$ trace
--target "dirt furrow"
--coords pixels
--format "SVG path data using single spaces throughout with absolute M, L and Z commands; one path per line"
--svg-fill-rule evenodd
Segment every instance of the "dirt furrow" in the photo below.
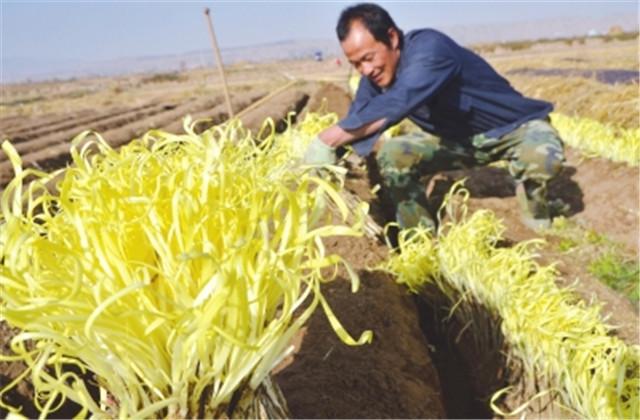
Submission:
M 163 104 L 144 109 L 97 121 L 90 125 L 80 126 L 77 125 L 63 131 L 53 132 L 47 135 L 29 140 L 13 144 L 16 149 L 21 155 L 40 150 L 57 144 L 66 143 L 80 133 L 86 130 L 101 132 L 126 125 L 134 122 L 154 117 L 156 115 L 177 108 L 172 104 Z M 0 162 L 7 161 L 6 155 L 0 155 Z
M 17 123 L 21 123 L 24 119 L 24 116 L 20 115 L 10 115 L 12 116 L 0 117 L 0 127 L 5 126 L 5 127 L 17 122 Z
M 100 133 L 107 142 L 113 147 L 117 147 L 141 135 L 151 129 L 164 127 L 176 121 L 181 121 L 185 115 L 194 113 L 206 108 L 214 108 L 219 104 L 213 99 L 202 99 L 184 104 L 140 121 L 134 121 L 122 126 L 114 127 Z M 69 162 L 69 142 L 64 142 L 51 145 L 43 149 L 39 149 L 21 156 L 23 167 L 38 167 L 48 171 L 63 167 Z M 235 109 L 243 109 L 265 94 L 261 92 L 249 92 L 232 97 L 232 103 Z M 0 162 L 0 186 L 4 186 L 13 178 L 14 174 L 10 161 Z M 218 123 L 226 118 L 225 112 Z
M 222 101 L 213 107 L 199 110 L 189 113 L 193 121 L 201 120 L 196 126 L 196 132 L 201 132 L 227 119 L 228 115 L 226 103 Z M 231 99 L 234 114 L 264 97 L 266 92 L 257 90 L 241 94 L 233 95 Z M 172 133 L 183 133 L 184 131 L 182 119 L 174 119 L 159 127 L 163 130 Z
M 93 124 L 102 120 L 106 120 L 117 117 L 121 117 L 125 118 L 132 113 L 136 114 L 140 112 L 155 113 L 170 105 L 164 104 L 149 103 L 141 106 L 130 108 L 122 107 L 114 108 L 106 112 L 82 117 L 76 117 L 68 118 L 58 123 L 48 125 L 43 127 L 23 130 L 19 132 L 8 132 L 4 137 L 9 137 L 14 144 L 26 141 L 60 131 L 72 129 L 79 126 Z
M 248 107 L 234 107 L 235 114 L 239 116 L 245 127 L 257 134 L 266 118 L 271 118 L 275 124 L 276 131 L 281 132 L 286 128 L 286 123 L 287 117 L 290 112 L 300 113 L 307 103 L 311 89 L 311 85 L 306 85 L 302 87 L 297 87 L 293 86 L 271 97 L 267 97 L 264 95 L 254 97 Z M 196 125 L 196 132 L 201 132 L 225 119 L 227 114 L 225 104 L 222 104 L 215 108 L 198 113 L 192 114 L 193 120 L 204 120 Z M 175 132 L 183 132 L 182 121 L 175 121 L 167 126 L 162 127 L 164 131 Z
M 30 125 L 41 124 L 41 118 L 50 118 L 54 117 L 60 120 L 61 116 L 60 114 L 47 114 L 37 118 L 29 116 L 21 115 L 15 115 L 0 117 L 0 136 L 4 137 L 4 133 L 8 132 L 12 130 L 20 129 L 20 127 L 25 127 Z
M 90 115 L 96 115 L 97 111 L 93 109 L 87 109 L 69 114 L 51 113 L 38 116 L 33 116 L 27 117 L 23 116 L 7 117 L 9 118 L 13 118 L 14 125 L 6 124 L 4 120 L 0 120 L 0 132 L 3 138 L 6 138 L 8 134 L 34 129 L 40 129 L 47 126 L 64 122 L 69 120 L 70 116 L 73 118 L 77 118 L 86 117 Z
M 265 98 L 264 103 L 257 107 L 248 110 L 240 116 L 244 126 L 257 134 L 263 125 L 265 120 L 269 118 L 273 120 L 276 132 L 281 132 L 285 130 L 287 125 L 287 118 L 290 112 L 296 112 L 292 122 L 295 122 L 296 118 L 300 113 L 307 103 L 314 88 L 314 84 L 306 84 L 300 85 L 296 84 L 269 98 Z

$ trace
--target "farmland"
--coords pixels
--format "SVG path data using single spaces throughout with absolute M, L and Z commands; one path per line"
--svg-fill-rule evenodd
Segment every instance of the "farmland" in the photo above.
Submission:
M 322 313 L 315 313 L 293 340 L 296 351 L 272 372 L 294 417 L 312 418 L 356 417 L 489 417 L 488 397 L 507 381 L 502 361 L 469 345 L 473 335 L 461 325 L 440 326 L 442 314 L 398 285 L 389 273 L 367 270 L 386 260 L 389 250 L 378 236 L 324 238 L 325 247 L 348 261 L 361 278 L 361 291 L 351 295 L 347 273 L 339 271 L 337 280 L 326 285 L 325 296 L 348 331 L 372 330 L 376 339 L 369 345 L 348 348 L 336 337 Z M 228 118 L 220 83 L 214 70 L 199 70 L 182 74 L 145 75 L 3 86 L 0 122 L 0 135 L 11 140 L 26 166 L 51 171 L 69 163 L 69 140 L 84 130 L 96 130 L 115 148 L 152 129 L 182 132 L 182 117 L 188 114 L 195 119 L 210 119 L 195 125 L 199 132 Z M 564 170 L 550 187 L 552 197 L 564 200 L 570 206 L 554 228 L 542 236 L 546 242 L 536 255 L 540 264 L 556 264 L 560 286 L 572 286 L 580 297 L 592 305 L 601 304 L 609 323 L 618 327 L 614 334 L 628 344 L 640 344 L 638 333 L 639 174 L 638 167 L 597 157 L 587 157 L 578 149 L 569 146 Z M 548 45 L 515 51 L 496 50 L 484 56 L 524 94 L 554 102 L 557 113 L 591 119 L 629 129 L 638 129 L 638 40 Z M 227 69 L 233 107 L 247 127 L 257 132 L 267 116 L 281 122 L 292 111 L 299 115 L 323 109 L 345 116 L 350 102 L 347 84 L 349 68 L 330 60 L 321 62 L 303 61 L 257 64 L 237 64 Z M 447 172 L 424 182 L 431 206 L 437 208 L 454 181 L 467 177 L 470 210 L 491 209 L 504 224 L 506 245 L 541 237 L 521 224 L 513 186 L 500 166 Z M 348 193 L 371 203 L 371 217 L 380 226 L 390 220 L 384 206 L 371 191 L 376 182 L 375 175 L 366 173 L 361 160 L 351 158 L 345 163 L 350 169 L 345 186 Z M 25 407 L 25 415 L 36 415 L 30 400 L 34 392 L 25 381 L 5 399 Z M 4 187 L 14 175 L 7 154 L 0 154 L 0 184 Z M 16 377 L 22 368 L 18 363 L 1 362 L 0 373 L 4 381 Z M 3 353 L 9 353 L 8 339 L 14 332 L 3 323 Z M 532 397 L 530 393 L 507 403 L 512 408 Z M 558 415 L 558 411 L 543 411 L 541 416 Z

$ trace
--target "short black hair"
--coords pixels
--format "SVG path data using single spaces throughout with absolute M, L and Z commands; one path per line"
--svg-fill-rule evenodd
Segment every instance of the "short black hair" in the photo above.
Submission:
M 383 43 L 389 47 L 392 47 L 388 29 L 392 28 L 399 34 L 399 47 L 402 48 L 403 42 L 403 33 L 395 23 L 387 11 L 379 5 L 372 3 L 361 3 L 348 7 L 342 11 L 337 23 L 336 30 L 338 38 L 340 42 L 344 41 L 347 37 L 350 31 L 352 22 L 356 20 L 360 21 L 367 29 L 371 33 L 375 40 Z

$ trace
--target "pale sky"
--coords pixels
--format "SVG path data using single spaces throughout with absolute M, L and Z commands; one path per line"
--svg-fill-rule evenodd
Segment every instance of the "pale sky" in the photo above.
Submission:
M 335 39 L 334 28 L 340 10 L 354 2 L 332 1 L 321 2 L 283 1 L 196 1 L 174 2 L 152 1 L 32 1 L 0 0 L 1 23 L 0 58 L 67 60 L 100 60 L 124 57 L 171 54 L 209 48 L 209 40 L 203 13 L 205 7 L 211 8 L 219 45 L 223 48 L 294 39 Z M 618 14 L 638 14 L 638 2 L 634 1 L 390 1 L 378 3 L 388 10 L 398 25 L 405 30 L 423 27 L 442 27 L 466 24 L 496 24 L 568 16 L 589 17 Z

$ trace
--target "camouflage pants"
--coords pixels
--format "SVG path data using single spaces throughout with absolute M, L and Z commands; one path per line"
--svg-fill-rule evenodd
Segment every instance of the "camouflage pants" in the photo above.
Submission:
M 560 172 L 564 159 L 563 144 L 556 130 L 545 120 L 532 120 L 500 138 L 489 138 L 480 133 L 464 141 L 451 142 L 422 132 L 405 134 L 385 141 L 376 157 L 378 167 L 388 199 L 396 205 L 395 213 L 397 221 L 402 228 L 415 226 L 420 223 L 426 226 L 434 226 L 433 220 L 427 209 L 424 184 L 420 182 L 420 177 L 441 171 L 487 165 L 492 162 L 506 160 L 508 164 L 508 171 L 517 183 L 516 194 L 524 212 L 524 216 L 536 219 L 549 219 L 547 195 L 547 182 Z

